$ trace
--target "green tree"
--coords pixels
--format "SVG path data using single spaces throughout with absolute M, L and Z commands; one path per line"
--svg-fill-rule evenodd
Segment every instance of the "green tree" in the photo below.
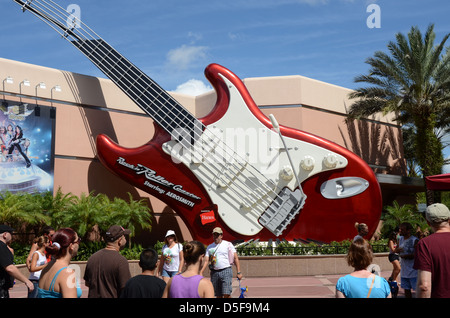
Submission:
M 0 224 L 8 224 L 17 229 L 28 231 L 32 228 L 37 234 L 44 225 L 50 225 L 56 229 L 64 227 L 72 227 L 84 241 L 92 240 L 91 234 L 97 234 L 93 239 L 98 240 L 99 234 L 103 234 L 111 225 L 117 224 L 131 230 L 131 237 L 141 230 L 152 230 L 152 217 L 150 209 L 144 199 L 136 200 L 128 193 L 129 201 L 119 198 L 111 199 L 105 194 L 82 193 L 79 197 L 70 193 L 64 194 L 59 188 L 54 196 L 52 192 L 31 194 L 27 193 L 13 194 L 9 192 L 0 193 Z
M 50 219 L 50 225 L 56 229 L 61 228 L 65 226 L 64 222 L 65 216 L 69 208 L 75 201 L 76 196 L 71 193 L 64 194 L 59 186 L 59 188 L 54 195 L 52 191 L 48 191 L 40 195 L 38 193 L 36 196 L 40 202 L 43 211 Z
M 14 194 L 10 192 L 0 193 L 0 224 L 8 224 L 17 230 L 21 229 L 25 230 L 31 226 L 45 224 L 49 221 L 49 217 L 42 213 L 42 209 L 39 200 L 36 199 L 36 196 L 26 193 L 22 193 Z
M 92 192 L 88 194 L 83 193 L 78 197 L 74 197 L 73 202 L 68 206 L 66 211 L 59 212 L 63 214 L 57 216 L 61 218 L 62 225 L 73 228 L 85 241 L 89 237 L 90 233 L 95 230 L 95 226 L 103 223 L 107 218 L 108 220 L 107 207 L 103 203 L 101 199 L 103 195 L 94 195 Z
M 149 207 L 144 200 L 133 200 L 132 195 L 128 192 L 129 202 L 123 199 L 117 197 L 110 199 L 107 195 L 101 193 L 96 195 L 92 192 L 88 194 L 82 193 L 79 197 L 75 196 L 66 196 L 60 195 L 60 199 L 56 202 L 68 203 L 58 213 L 54 214 L 60 221 L 57 221 L 63 226 L 72 227 L 84 240 L 88 240 L 92 234 L 97 234 L 94 240 L 99 239 L 98 234 L 103 235 L 111 225 L 117 224 L 129 229 L 131 232 L 130 237 L 135 236 L 137 231 L 146 229 L 151 231 L 152 218 Z
M 407 222 L 411 224 L 415 229 L 419 228 L 423 231 L 429 228 L 428 224 L 424 218 L 416 209 L 413 205 L 407 204 L 400 206 L 397 201 L 394 201 L 392 206 L 386 206 L 383 214 L 381 218 L 383 221 L 383 226 L 381 232 L 382 236 L 386 237 L 397 227 L 402 223 Z
M 123 199 L 117 197 L 112 200 L 109 205 L 110 224 L 118 224 L 131 231 L 130 237 L 134 237 L 139 231 L 144 230 L 151 230 L 152 226 L 152 215 L 150 214 L 150 210 L 147 204 L 144 199 L 138 200 L 134 200 L 131 194 L 128 193 L 129 200 L 127 201 Z M 131 246 L 131 239 L 128 244 Z
M 371 66 L 368 75 L 361 75 L 355 78 L 355 82 L 365 82 L 371 86 L 359 88 L 350 94 L 350 98 L 357 99 L 350 107 L 349 114 L 351 118 L 368 117 L 377 113 L 394 113 L 398 121 L 403 124 L 411 124 L 415 126 L 414 141 L 415 157 L 422 173 L 422 177 L 441 173 L 444 161 L 442 151 L 442 146 L 435 132 L 439 125 L 443 126 L 448 125 L 448 121 L 439 119 L 450 111 L 450 55 L 448 50 L 444 55 L 444 46 L 450 34 L 445 35 L 442 41 L 435 46 L 435 40 L 434 25 L 430 25 L 423 36 L 418 27 L 412 27 L 407 36 L 401 33 L 396 33 L 396 42 L 390 41 L 387 46 L 390 54 L 378 51 L 365 62 Z M 427 191 L 427 204 L 434 202 L 432 192 Z

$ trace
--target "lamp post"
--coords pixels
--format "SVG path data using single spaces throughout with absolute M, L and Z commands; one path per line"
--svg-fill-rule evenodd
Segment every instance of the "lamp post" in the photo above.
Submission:
M 12 77 L 11 76 L 7 76 L 3 81 L 3 90 L 5 90 L 5 81 L 8 84 L 13 84 L 14 82 Z
M 5 100 L 5 83 L 9 84 L 13 84 L 14 82 L 12 77 L 10 76 L 9 76 L 5 78 L 2 83 L 3 85 L 3 97 L 4 101 L 2 103 L 2 108 L 6 108 L 3 110 L 6 110 L 7 105 L 8 105 L 6 101 Z
M 51 106 L 53 106 L 53 91 L 57 92 L 61 92 L 62 90 L 60 85 L 54 85 L 56 86 L 52 87 L 51 92 Z
M 26 80 L 23 80 L 19 85 L 19 89 L 21 95 L 22 92 L 22 85 L 28 87 L 30 86 L 30 81 L 25 79 Z
M 36 106 L 34 109 L 35 116 L 40 116 L 40 108 L 38 104 L 38 96 L 37 92 L 38 88 L 42 89 L 46 89 L 46 86 L 44 82 L 40 82 L 39 84 L 35 86 L 35 90 Z
M 35 86 L 35 94 L 37 99 L 37 92 L 38 88 L 42 89 L 46 89 L 46 84 L 43 82 L 41 82 Z
M 56 109 L 57 108 L 53 107 L 53 90 L 55 90 L 55 92 L 61 92 L 62 90 L 60 85 L 55 85 L 51 90 L 51 106 L 52 106 L 50 110 L 50 116 L 53 120 L 56 116 Z

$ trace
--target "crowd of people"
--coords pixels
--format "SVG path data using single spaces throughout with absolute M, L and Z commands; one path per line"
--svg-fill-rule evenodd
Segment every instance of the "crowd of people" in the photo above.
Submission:
M 388 258 L 393 267 L 390 277 L 386 280 L 375 275 L 368 270 L 373 258 L 373 253 L 369 243 L 363 238 L 368 232 L 367 224 L 355 224 L 358 234 L 354 238 L 347 255 L 348 264 L 354 268 L 354 272 L 339 279 L 336 288 L 336 297 L 361 298 L 368 297 L 387 298 L 396 298 L 399 290 L 399 284 L 404 291 L 405 298 L 412 298 L 412 293 L 414 289 L 417 298 L 450 298 L 450 274 L 447 270 L 450 265 L 450 210 L 443 204 L 438 203 L 428 206 L 425 212 L 425 217 L 433 233 L 420 239 L 413 235 L 413 226 L 407 222 L 401 223 L 389 237 L 388 243 L 389 251 Z M 400 276 L 400 284 L 396 281 Z
M 194 241 L 180 244 L 173 229 L 166 232 L 161 258 L 153 248 L 147 248 L 141 252 L 139 263 L 142 273 L 132 277 L 127 259 L 119 253 L 126 244 L 130 231 L 118 225 L 112 225 L 104 235 L 106 246 L 89 257 L 83 276 L 85 286 L 89 288 L 87 298 L 207 298 L 220 297 L 227 298 L 231 296 L 233 272 L 230 267 L 234 264 L 237 270 L 237 277 L 241 280 L 240 264 L 235 248 L 230 242 L 223 240 L 223 232 L 221 228 L 214 228 L 213 233 L 214 242 L 206 248 L 202 242 Z M 24 276 L 14 264 L 13 252 L 10 246 L 14 229 L 6 225 L 0 225 L 0 298 L 9 298 L 9 291 L 13 286 L 16 279 L 26 284 L 28 291 L 28 298 L 80 298 L 82 294 L 80 286 L 80 278 L 70 263 L 73 257 L 77 255 L 80 239 L 77 233 L 72 228 L 63 228 L 56 231 L 50 227 L 44 228 L 42 235 L 36 238 L 30 249 L 26 264 L 30 273 L 29 277 Z M 202 276 L 208 262 L 210 266 L 211 280 Z
M 104 235 L 106 247 L 93 254 L 87 261 L 83 278 L 90 298 L 229 298 L 232 292 L 233 266 L 235 266 L 237 279 L 242 280 L 239 258 L 232 243 L 224 239 L 222 228 L 216 227 L 212 232 L 212 243 L 206 247 L 203 243 L 192 241 L 181 244 L 173 230 L 167 231 L 161 256 L 151 247 L 142 251 L 139 262 L 142 272 L 132 278 L 128 262 L 119 252 L 126 244 L 130 231 L 118 225 L 112 225 Z M 419 239 L 412 234 L 413 229 L 410 223 L 402 223 L 389 239 L 389 259 L 393 267 L 390 277 L 386 280 L 370 269 L 373 259 L 373 252 L 370 244 L 365 237 L 368 233 L 367 224 L 355 224 L 358 234 L 354 238 L 346 257 L 348 263 L 355 271 L 340 278 L 336 285 L 336 298 L 388 298 L 397 296 L 399 285 L 405 292 L 405 297 L 412 297 L 412 290 L 416 291 L 416 297 L 450 298 L 450 254 L 450 211 L 445 205 L 439 203 L 428 206 L 425 213 L 426 219 L 434 234 Z M 63 228 L 56 231 L 49 227 L 45 228 L 42 235 L 35 239 L 26 262 L 30 274 L 27 278 L 14 264 L 13 250 L 9 247 L 14 229 L 6 225 L 0 225 L 0 298 L 9 298 L 9 290 L 13 285 L 15 279 L 23 282 L 28 287 L 28 298 L 81 298 L 80 278 L 70 264 L 72 259 L 78 253 L 80 238 L 72 228 Z M 210 279 L 203 276 L 207 267 L 210 272 Z M 400 275 L 400 285 L 397 280 Z

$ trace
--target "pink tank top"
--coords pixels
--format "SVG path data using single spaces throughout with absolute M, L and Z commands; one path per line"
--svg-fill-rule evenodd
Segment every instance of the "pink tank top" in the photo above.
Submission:
M 184 277 L 180 274 L 176 275 L 172 278 L 172 282 L 170 288 L 169 294 L 169 298 L 200 298 L 198 291 L 198 287 L 200 282 L 204 277 L 200 275 L 197 275 L 189 277 Z

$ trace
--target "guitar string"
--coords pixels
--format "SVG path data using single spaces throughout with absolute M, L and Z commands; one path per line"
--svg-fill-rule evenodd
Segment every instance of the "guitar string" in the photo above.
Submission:
M 255 197 L 253 202 L 254 203 L 250 202 L 249 207 L 259 203 L 257 202 L 260 201 L 262 205 L 264 197 Z M 275 192 L 262 182 L 262 186 L 265 187 L 268 192 L 271 192 L 275 194 L 275 197 L 279 197 L 279 195 L 275 193 Z M 239 181 L 237 180 L 229 180 L 233 183 L 231 185 L 233 185 L 239 187 L 245 194 L 245 190 L 235 182 L 232 181 Z M 247 196 L 243 198 L 243 197 L 240 198 L 244 201 L 248 200 L 251 195 L 251 192 L 250 195 L 247 191 Z M 231 188 L 230 188 L 230 182 L 228 187 L 239 197 L 241 196 L 240 193 L 236 192 L 237 191 Z M 134 65 L 128 61 L 130 65 L 125 73 L 126 74 L 128 74 L 128 72 Z M 245 187 L 249 189 L 247 184 L 246 183 L 241 181 Z M 92 60 L 93 60 L 92 54 L 89 54 L 88 58 Z M 100 64 L 99 66 L 100 68 L 101 64 L 97 59 L 97 63 L 94 62 L 96 61 L 92 61 L 96 64 Z M 251 179 L 246 179 L 251 181 L 255 186 L 259 186 L 258 185 L 254 183 Z M 264 194 L 263 192 L 260 196 L 267 196 L 269 193 Z M 278 205 L 276 201 L 271 204 L 273 205 Z M 95 39 L 96 43 L 102 43 L 96 39 Z M 122 60 L 127 60 L 122 56 L 121 56 Z M 246 167 L 238 167 L 239 170 Z M 68 35 L 70 35 L 65 33 L 64 32 L 63 36 Z M 254 169 L 259 173 L 261 173 L 254 168 L 255 167 L 251 167 Z M 121 78 L 118 78 L 117 81 L 121 81 Z M 271 201 L 270 201 L 266 203 L 270 205 Z M 109 76 L 116 75 L 114 74 L 109 74 Z M 228 168 L 225 166 L 223 166 L 223 169 Z M 129 96 L 133 99 L 134 99 L 133 96 Z M 167 103 L 171 100 L 166 100 Z M 101 39 L 97 34 L 96 36 Z M 262 181 L 258 179 L 259 183 L 260 182 Z M 113 50 L 112 46 L 110 50 Z M 95 48 L 99 47 L 97 45 Z M 163 91 L 164 92 L 165 91 L 161 89 L 161 91 Z M 64 9 L 62 9 L 65 13 Z M 149 80 L 153 82 L 151 79 Z M 105 59 L 104 57 L 102 60 Z M 151 97 L 155 98 L 154 96 Z M 173 115 L 177 116 L 176 114 Z M 218 161 L 216 160 L 217 161 L 213 163 L 215 163 Z M 271 199 L 272 201 L 272 198 L 268 198 Z M 79 38 L 76 39 L 79 40 Z M 87 55 L 86 52 L 85 55 Z M 137 82 L 137 80 L 134 81 Z M 158 95 L 161 96 L 161 94 Z M 233 163 L 234 165 L 234 160 Z M 260 216 L 259 214 L 258 217 Z
M 48 8 L 46 9 L 53 12 L 53 14 L 57 14 L 59 18 L 64 20 L 65 17 L 65 22 L 68 22 L 68 17 L 69 19 L 72 15 L 67 16 L 63 14 L 63 18 L 51 9 Z M 60 8 L 59 12 L 63 12 L 68 13 L 64 9 L 60 7 L 56 4 L 55 5 L 49 4 L 47 4 L 51 7 L 55 9 L 58 9 L 54 7 L 57 6 Z M 125 71 L 125 74 L 128 74 L 128 72 L 134 65 L 128 61 L 128 62 L 130 65 L 127 71 Z M 88 55 L 85 53 L 89 59 L 93 60 L 97 59 L 92 56 L 92 53 Z M 70 34 L 65 32 L 67 32 L 67 28 L 66 31 L 62 34 L 60 33 L 61 35 L 67 39 L 67 36 Z M 100 68 L 102 64 L 101 61 L 96 60 L 98 61 L 93 61 L 96 65 L 100 64 L 99 65 Z M 263 183 L 262 184 L 262 185 L 267 187 L 268 190 L 274 193 L 272 189 L 271 189 Z M 96 37 L 101 39 L 96 33 L 91 30 L 96 36 Z M 117 78 L 117 75 L 116 77 L 116 81 L 121 81 L 121 78 Z M 101 41 L 96 40 L 98 39 L 93 39 L 98 43 L 101 43 Z M 80 40 L 78 36 L 76 37 L 74 36 L 76 40 Z M 95 38 L 94 37 L 87 32 L 91 38 Z M 116 75 L 111 73 L 109 76 L 114 76 Z M 256 186 L 258 186 L 251 180 L 250 181 Z M 129 96 L 133 99 L 135 99 L 134 96 Z M 122 55 L 121 57 L 122 59 L 126 60 Z M 84 37 L 89 41 L 87 37 L 86 36 L 82 36 Z M 63 26 L 65 24 L 63 23 L 59 23 Z M 143 87 L 141 88 L 144 88 L 146 92 L 148 90 Z M 78 31 L 79 31 L 80 28 L 76 28 L 77 30 Z M 167 100 L 166 98 L 166 102 L 168 102 L 171 100 Z M 237 170 L 241 170 L 239 166 Z M 238 196 L 240 194 L 238 193 L 237 193 L 234 191 Z M 259 183 L 260 182 L 262 181 L 258 179 Z M 160 90 L 164 92 L 164 90 L 162 89 Z M 155 97 L 154 96 L 150 96 L 153 97 L 155 100 Z M 173 115 L 177 116 L 179 115 L 175 114 Z M 83 29 L 83 31 L 84 31 L 86 32 L 87 31 Z M 99 46 L 97 45 L 95 48 L 96 48 Z M 109 62 L 108 64 L 111 66 L 111 65 Z M 157 95 L 161 96 L 161 94 L 159 94 Z M 170 110 L 169 108 L 170 112 L 174 113 Z M 247 199 L 247 197 L 242 199 Z M 123 69 L 120 70 L 124 71 Z M 142 98 L 138 98 L 141 99 L 142 101 Z M 184 117 L 186 118 L 185 114 Z M 248 187 L 247 185 L 244 186 Z M 275 195 L 277 196 L 276 192 Z M 54 21 L 53 21 L 51 22 L 56 22 Z M 80 22 L 82 23 L 83 22 L 79 21 Z M 71 42 L 72 44 L 74 43 L 72 42 Z M 88 42 L 86 43 L 91 43 L 89 42 Z M 224 168 L 226 168 L 225 165 Z M 241 190 L 243 190 L 242 187 Z M 55 27 L 54 29 L 56 30 Z M 82 32 L 77 32 L 80 33 Z M 151 79 L 150 80 L 153 82 Z M 44 0 L 43 2 L 45 2 Z M 44 9 L 43 11 L 45 11 Z M 110 53 L 109 51 L 108 53 Z M 116 64 L 118 64 L 117 62 Z M 172 104 L 171 106 L 173 106 Z M 172 126 L 171 128 L 173 128 Z M 216 163 L 215 161 L 214 163 Z M 212 170 L 211 172 L 213 172 Z M 231 181 L 233 181 L 232 179 Z M 73 21 L 72 22 L 73 24 Z M 92 51 L 92 48 L 91 49 Z M 136 81 L 137 83 L 137 80 Z M 195 120 L 195 117 L 194 118 Z M 259 174 L 259 171 L 258 172 Z M 258 201 L 258 198 L 257 199 Z
M 124 81 L 120 78 L 116 76 L 116 81 L 121 82 L 123 82 Z M 101 61 L 97 60 L 96 62 L 98 62 L 95 64 L 102 64 Z M 178 115 L 172 112 L 170 108 L 169 111 L 176 116 L 178 116 Z M 192 118 L 201 124 L 201 122 L 199 121 L 194 117 Z M 168 102 L 173 101 L 173 99 L 169 100 L 166 99 L 165 101 Z M 89 59 L 95 58 L 92 56 L 88 56 Z M 130 62 L 128 61 L 130 65 L 131 66 L 135 66 Z M 96 34 L 95 33 L 96 37 L 100 38 L 101 41 L 102 39 Z M 156 99 L 156 97 L 152 95 L 152 99 Z M 115 74 L 110 74 L 110 76 L 115 76 Z M 137 99 L 134 96 L 129 96 L 132 97 L 134 98 L 132 99 Z M 238 169 L 242 169 L 244 167 L 238 167 Z M 125 74 L 128 74 L 127 70 L 126 72 L 125 70 Z M 149 91 L 143 87 L 141 87 L 145 89 L 145 91 Z M 141 99 L 142 101 L 142 98 L 138 97 L 137 98 L 138 99 Z M 160 89 L 161 91 L 165 91 L 161 88 Z M 90 36 L 93 38 L 93 37 L 91 34 Z M 180 107 L 183 107 L 179 105 L 177 105 Z M 183 116 L 186 118 L 186 117 L 184 114 Z M 110 66 L 112 65 L 108 63 Z M 126 59 L 122 57 L 124 56 L 121 57 L 124 59 Z M 123 69 L 120 70 L 124 71 Z M 152 81 L 151 79 L 148 80 Z M 112 46 L 111 49 L 113 49 Z M 128 68 L 131 69 L 131 67 Z M 152 93 L 150 92 L 149 92 L 150 94 Z M 165 121 L 164 118 L 163 121 Z M 61 9 L 63 10 L 62 7 Z M 67 17 L 62 17 L 65 18 Z M 101 43 L 100 41 L 99 43 Z M 137 82 L 136 80 L 135 82 Z M 173 128 L 172 126 L 171 128 Z
M 263 193 L 263 195 L 259 197 L 255 197 L 256 201 L 252 202 L 250 202 L 249 207 L 257 205 L 259 206 L 262 205 L 265 198 Z M 280 225 L 284 225 L 283 227 L 283 231 L 286 227 L 288 223 L 289 224 L 293 217 L 293 216 L 299 212 L 297 210 L 297 213 L 296 213 L 289 219 L 288 220 L 287 224 L 282 224 L 282 222 L 280 222 L 277 226 L 278 229 Z M 265 204 L 269 204 L 269 207 L 267 208 L 272 208 L 276 205 L 280 206 L 277 201 L 270 202 L 270 201 Z M 260 213 L 256 215 L 256 219 L 257 219 L 263 215 L 265 211 L 266 206 L 263 206 L 263 207 Z M 136 67 L 133 64 L 129 63 L 130 65 L 125 73 L 126 75 L 131 68 L 132 70 L 132 67 Z M 228 188 L 234 192 L 239 198 L 240 194 L 238 193 L 233 189 L 232 189 L 229 184 Z M 248 197 L 243 198 L 244 202 L 251 196 L 249 195 L 246 196 Z M 92 60 L 92 54 L 93 53 L 89 54 L 88 58 Z M 232 185 L 237 185 L 234 181 L 233 183 L 234 180 L 230 180 L 232 183 Z M 97 65 L 100 67 L 101 65 L 102 64 L 97 61 L 98 62 L 93 64 L 101 64 Z M 273 193 L 275 192 L 273 190 L 269 188 L 269 191 Z M 276 214 L 274 214 L 270 220 L 273 220 Z M 248 185 L 245 184 L 245 182 L 243 182 L 244 186 L 248 188 Z M 134 99 L 132 95 L 131 97 L 130 95 L 128 92 L 127 96 L 128 94 L 130 97 L 130 98 Z M 279 197 L 279 195 L 275 193 L 275 197 Z M 97 43 L 101 43 L 103 42 L 96 40 Z M 248 179 L 249 180 L 255 185 L 256 185 L 252 180 Z M 113 75 L 116 75 L 112 73 L 108 75 L 110 76 Z M 122 55 L 120 59 L 124 59 Z M 121 79 L 122 78 L 118 78 L 119 82 Z M 283 201 L 279 201 L 280 205 L 282 202 Z M 113 50 L 112 46 L 111 48 L 111 52 Z M 106 59 L 105 56 L 102 60 Z M 260 182 L 262 181 L 258 179 L 259 183 Z M 266 196 L 269 194 L 268 193 L 264 195 Z M 95 48 L 99 47 L 98 46 L 98 44 L 97 45 Z M 137 78 L 135 81 L 136 84 L 137 80 Z M 77 39 L 79 40 L 79 36 Z M 65 33 L 63 36 L 66 35 Z M 66 39 L 68 38 L 66 37 L 65 37 Z M 86 52 L 85 55 L 87 55 Z M 118 64 L 118 62 L 115 63 Z M 158 95 L 161 96 L 161 94 Z M 155 97 L 153 96 L 152 96 L 153 98 Z M 226 168 L 225 165 L 224 168 Z M 258 173 L 260 172 L 258 171 L 257 171 Z M 263 186 L 265 186 L 264 183 Z
M 83 52 L 89 59 L 94 60 L 93 62 L 100 67 L 101 67 L 102 63 L 103 60 L 107 60 L 107 57 L 105 57 L 101 60 L 100 61 L 93 56 L 92 53 L 88 56 L 87 54 Z M 97 43 L 98 43 L 96 47 L 94 49 L 98 48 L 100 43 L 103 47 L 102 41 L 105 43 L 99 36 L 94 33 L 98 39 L 95 38 L 91 35 L 84 28 L 80 28 L 90 36 Z M 121 55 L 119 54 L 121 59 L 124 61 L 127 61 L 129 65 L 127 70 L 126 71 L 120 67 L 121 71 L 125 71 L 124 75 L 125 74 L 129 74 L 129 70 L 133 70 L 133 67 L 136 68 L 132 63 L 127 60 Z M 64 33 L 61 34 L 58 30 L 53 27 L 57 32 L 67 39 L 68 36 L 70 36 L 66 29 Z M 271 189 L 259 179 L 258 180 L 259 182 L 268 189 L 276 195 L 276 197 L 280 197 Z M 158 94 L 158 97 L 162 97 L 164 98 L 166 103 L 170 104 L 172 103 L 169 103 L 174 101 L 172 99 L 168 100 L 163 96 L 159 93 L 155 92 Z M 116 77 L 116 81 L 123 82 L 123 80 L 117 76 L 116 75 L 116 74 L 111 73 L 107 75 Z M 66 14 L 62 17 L 58 15 L 60 19 L 64 19 L 65 17 L 65 23 L 66 22 L 70 21 L 68 20 L 72 15 L 67 16 Z M 258 197 L 254 203 L 253 204 L 253 205 L 258 203 L 257 201 L 264 199 L 260 197 Z M 87 36 L 82 36 L 88 41 L 86 42 L 90 45 L 90 41 Z M 244 166 L 239 166 L 238 165 L 237 170 L 243 170 L 241 169 L 246 167 Z M 78 41 L 80 40 L 78 36 L 71 36 Z M 173 113 L 171 109 L 169 107 L 169 111 L 174 115 L 179 117 L 178 115 Z M 126 93 L 133 99 L 137 98 L 133 96 L 130 96 L 131 93 Z M 82 34 L 77 26 L 76 28 L 78 32 L 78 33 L 82 35 Z M 234 192 L 239 196 L 241 195 L 235 191 L 236 190 L 230 189 Z M 146 91 L 151 94 L 145 87 L 141 87 Z M 155 101 L 157 97 L 152 95 L 151 96 Z M 68 12 L 61 8 L 60 12 L 64 12 Z M 55 15 L 55 12 L 51 9 L 47 8 L 47 10 L 52 11 Z M 251 165 L 250 166 L 254 169 L 259 173 L 261 173 Z M 249 199 L 247 197 L 243 198 L 242 196 L 241 199 L 245 200 Z M 135 78 L 132 79 L 135 80 L 135 83 L 138 83 L 138 80 Z M 249 179 L 255 186 L 259 186 L 253 182 L 253 181 Z M 48 5 L 54 8 L 54 5 L 51 4 L 46 4 Z M 128 79 L 124 79 L 131 83 L 132 80 Z M 151 82 L 154 82 L 151 84 L 157 84 L 152 80 L 150 79 Z M 228 168 L 224 164 L 223 169 L 224 169 Z M 182 114 L 185 118 L 186 119 L 187 119 L 186 115 Z M 136 99 L 142 99 L 140 96 Z M 233 183 L 234 180 L 228 180 Z M 50 24 L 45 21 L 46 20 L 43 21 L 47 24 Z M 167 123 L 167 122 L 164 118 L 163 121 Z M 200 121 L 197 120 L 199 123 L 203 125 Z M 165 92 L 162 88 L 161 89 L 162 92 Z M 109 66 L 113 66 L 109 63 L 108 61 Z M 71 22 L 74 23 L 76 24 L 76 21 Z M 248 187 L 245 183 L 243 184 L 247 187 Z M 115 63 L 119 65 L 119 62 Z M 236 153 L 232 154 L 236 156 Z M 217 159 L 216 161 L 213 163 L 217 163 Z M 77 48 L 81 50 L 78 46 Z M 142 86 L 140 83 L 138 85 Z M 193 118 L 196 120 L 195 116 Z M 108 48 L 106 47 L 104 46 L 104 48 Z M 90 49 L 92 50 L 92 46 Z M 234 166 L 234 162 L 233 160 L 233 164 Z M 58 6 L 56 3 L 55 5 Z M 62 25 L 64 25 L 63 22 Z M 92 29 L 91 32 L 93 32 Z M 111 49 L 113 49 L 112 46 Z M 45 2 L 47 1 L 42 1 Z M 107 52 L 110 53 L 112 52 Z M 134 74 L 137 75 L 139 74 Z M 175 105 L 170 105 L 173 106 Z M 176 105 L 179 106 L 181 105 Z M 82 22 L 80 21 L 83 24 Z

